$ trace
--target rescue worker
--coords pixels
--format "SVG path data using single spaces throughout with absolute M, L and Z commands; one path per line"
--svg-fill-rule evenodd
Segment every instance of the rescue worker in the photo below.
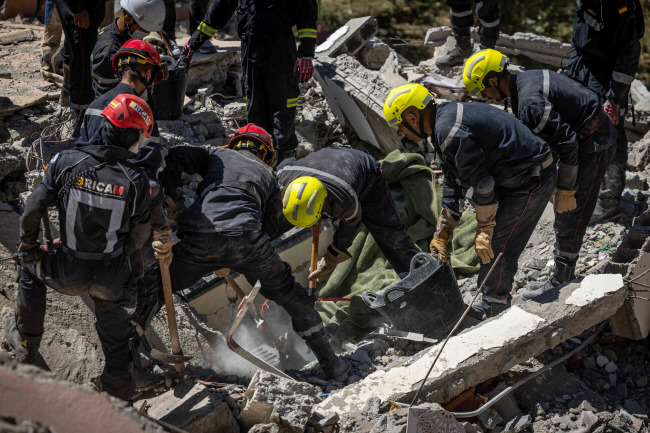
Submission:
M 312 59 L 314 55 L 317 35 L 316 24 L 318 9 L 317 0 L 271 0 L 263 4 L 253 0 L 213 0 L 206 15 L 183 50 L 190 53 L 197 50 L 221 28 L 225 25 L 236 10 L 238 36 L 241 40 L 242 86 L 247 103 L 247 121 L 263 128 L 272 134 L 279 161 L 294 155 L 298 144 L 294 126 L 296 108 L 300 93 L 299 83 L 309 80 L 313 74 Z M 297 51 L 292 28 L 297 26 L 300 45 Z
M 91 81 L 90 55 L 97 40 L 98 25 L 102 22 L 105 11 L 104 1 L 90 0 L 54 0 L 56 7 L 65 36 L 62 52 L 63 68 L 63 84 L 60 101 L 61 106 L 69 106 L 76 116 L 73 138 L 78 137 L 84 111 L 94 98 Z
M 545 140 L 557 156 L 558 166 L 558 179 L 554 197 L 555 218 L 554 227 L 556 238 L 554 253 L 555 259 L 555 271 L 551 279 L 543 283 L 534 283 L 523 293 L 523 297 L 533 297 L 559 284 L 572 280 L 575 276 L 575 268 L 588 223 L 595 208 L 599 189 L 613 151 L 617 136 L 614 126 L 602 108 L 596 94 L 573 79 L 549 70 L 531 70 L 512 75 L 507 71 L 508 58 L 498 51 L 488 49 L 474 54 L 464 64 L 463 79 L 466 89 L 473 95 L 480 93 L 485 97 L 497 100 L 510 98 L 513 113 L 520 120 L 536 135 Z
M 474 17 L 472 13 L 472 4 L 471 0 L 447 0 L 447 4 L 450 8 L 450 20 L 456 45 L 453 49 L 444 55 L 435 60 L 438 67 L 450 67 L 463 63 L 473 52 L 470 28 L 474 23 Z M 480 49 L 494 48 L 499 36 L 499 19 L 498 0 L 488 0 L 484 1 L 476 1 L 476 14 L 479 19 L 479 27 L 478 32 L 480 39 Z
M 142 249 L 140 257 L 135 257 L 139 264 L 134 267 L 138 272 L 137 279 L 138 305 L 134 319 L 140 327 L 138 331 L 146 329 L 158 308 L 159 289 L 158 280 L 159 271 L 157 258 L 164 258 L 167 262 L 171 261 L 171 231 L 163 210 L 164 192 L 158 180 L 158 173 L 163 167 L 163 158 L 159 144 L 159 133 L 155 120 L 151 136 L 147 143 L 142 143 L 137 156 L 130 161 L 144 169 L 149 179 L 151 195 L 150 203 L 151 223 L 153 230 L 151 237 Z M 127 94 L 140 96 L 154 84 L 163 80 L 164 74 L 160 57 L 154 47 L 147 42 L 139 39 L 130 39 L 113 55 L 112 66 L 114 73 L 120 80 L 119 84 L 96 99 L 86 111 L 84 122 L 81 132 L 81 140 L 89 141 L 93 134 L 101 133 L 103 124 L 107 121 L 101 113 L 118 94 Z M 138 350 L 141 340 L 133 339 L 133 352 L 146 352 L 146 350 Z
M 103 390 L 127 401 L 134 389 L 134 382 L 129 371 L 130 355 L 128 344 L 133 332 L 131 322 L 136 300 L 135 284 L 128 255 L 140 249 L 150 234 L 149 213 L 149 187 L 147 177 L 143 170 L 128 161 L 137 153 L 139 141 L 149 138 L 153 127 L 152 111 L 140 97 L 125 94 L 117 96 L 102 112 L 107 121 L 89 141 L 79 141 L 74 149 L 64 151 L 54 156 L 45 169 L 45 178 L 29 197 L 20 221 L 20 243 L 16 257 L 21 265 L 16 314 L 6 320 L 5 335 L 20 362 L 32 362 L 36 357 L 44 329 L 47 286 L 64 294 L 73 295 L 89 294 L 94 302 L 97 331 L 106 361 L 100 380 Z M 41 220 L 48 207 L 57 205 L 61 232 L 61 245 L 59 250 L 45 254 L 38 240 Z
M 102 30 L 92 51 L 91 61 L 92 71 L 92 85 L 95 97 L 99 97 L 115 87 L 120 81 L 113 68 L 113 59 L 116 53 L 131 39 L 143 39 L 151 32 L 156 32 L 162 29 L 165 16 L 165 6 L 162 0 L 121 0 L 122 13 L 115 21 Z
M 279 166 L 277 175 L 283 193 L 283 214 L 293 226 L 308 227 L 316 223 L 323 215 L 339 221 L 332 244 L 328 246 L 326 255 L 321 259 L 316 270 L 309 275 L 310 280 L 323 281 L 336 265 L 350 258 L 348 248 L 364 224 L 395 271 L 403 277 L 409 272 L 412 257 L 419 252 L 408 235 L 396 210 L 379 163 L 367 153 L 346 147 L 325 148 L 298 160 L 292 157 Z
M 250 280 L 262 282 L 261 294 L 284 308 L 292 319 L 293 328 L 305 341 L 317 358 L 324 373 L 329 378 L 340 378 L 348 372 L 349 364 L 336 356 L 330 344 L 320 316 L 314 309 L 315 298 L 310 297 L 302 286 L 295 282 L 290 265 L 281 259 L 271 244 L 271 239 L 279 235 L 282 207 L 280 191 L 271 167 L 276 157 L 271 137 L 264 129 L 249 123 L 236 132 L 226 148 L 179 146 L 170 149 L 167 158 L 167 167 L 163 175 L 180 179 L 180 173 L 198 174 L 203 178 L 196 190 L 197 198 L 178 221 L 178 235 L 181 239 L 173 248 L 174 259 L 170 268 L 173 290 L 178 291 L 189 287 L 206 274 L 225 267 L 240 273 Z
M 407 84 L 395 88 L 389 93 L 384 106 L 384 114 L 389 126 L 398 126 L 399 131 L 414 141 L 432 138 L 444 176 L 442 206 L 437 228 L 430 246 L 432 254 L 438 254 L 443 262 L 449 258 L 447 247 L 464 208 L 464 194 L 470 199 L 476 211 L 477 231 L 475 239 L 475 249 L 481 262 L 478 280 L 479 286 L 484 282 L 481 308 L 486 317 L 493 317 L 508 308 L 511 302 L 510 293 L 519 258 L 544 210 L 556 184 L 557 172 L 549 146 L 516 119 L 498 108 L 479 103 L 448 103 L 436 104 L 431 93 L 420 84 Z M 486 279 L 492 260 L 502 252 L 502 259 L 490 276 Z
M 624 126 L 624 118 L 628 108 L 628 98 L 630 87 L 638 68 L 640 53 L 640 40 L 643 36 L 645 28 L 642 8 L 638 0 L 603 1 L 599 0 L 578 0 L 576 4 L 576 13 L 574 21 L 573 40 L 574 51 L 568 63 L 568 75 L 584 84 L 599 95 L 601 104 L 618 131 L 616 150 L 601 186 L 598 202 L 591 221 L 597 223 L 619 215 L 621 195 L 625 186 L 625 174 L 627 163 L 628 144 Z

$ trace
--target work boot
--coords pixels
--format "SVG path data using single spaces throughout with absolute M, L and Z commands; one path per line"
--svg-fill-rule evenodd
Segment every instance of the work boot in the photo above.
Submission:
M 5 321 L 5 339 L 12 348 L 17 360 L 24 363 L 33 363 L 36 358 L 42 337 L 43 336 L 31 337 L 22 336 L 17 328 L 16 321 L 14 316 L 10 316 Z
M 599 197 L 594 211 L 590 220 L 590 224 L 595 224 L 607 221 L 613 219 L 621 214 L 620 201 L 605 199 L 607 200 L 602 200 Z
M 480 40 L 479 47 L 479 51 L 485 50 L 488 49 L 494 49 L 496 42 L 496 40 L 484 38 L 485 37 L 481 37 Z
M 137 368 L 133 368 L 131 372 L 132 377 L 135 385 L 135 392 L 142 392 L 150 390 L 159 387 L 165 383 L 165 379 L 163 375 L 158 374 Z
M 463 63 L 472 53 L 472 42 L 470 36 L 466 35 L 467 36 L 456 36 L 456 46 L 444 55 L 436 59 L 436 66 L 443 68 L 454 66 Z
M 332 348 L 327 335 L 324 335 L 314 340 L 306 343 L 308 347 L 312 350 L 318 361 L 325 376 L 329 380 L 344 381 L 347 377 L 347 373 L 350 369 L 350 365 L 348 361 L 337 356 Z
M 533 299 L 547 292 L 552 289 L 572 280 L 575 278 L 575 266 L 560 266 L 556 268 L 554 275 L 548 280 L 544 282 L 533 282 L 529 284 L 525 290 L 521 292 L 521 297 L 524 299 Z

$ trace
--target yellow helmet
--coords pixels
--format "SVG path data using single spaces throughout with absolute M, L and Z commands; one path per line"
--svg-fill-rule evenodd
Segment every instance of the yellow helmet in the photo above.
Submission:
M 283 203 L 283 212 L 287 220 L 292 224 L 299 227 L 309 227 L 316 223 L 320 218 L 324 201 L 327 195 L 327 191 L 322 183 L 314 177 L 308 176 L 304 176 L 296 179 L 289 184 L 284 192 Z
M 474 96 L 485 89 L 483 81 L 490 71 L 499 72 L 504 70 L 508 61 L 507 57 L 498 51 L 491 49 L 487 49 L 478 52 L 469 57 L 465 62 L 462 76 L 464 85 L 470 94 Z
M 402 122 L 402 114 L 407 108 L 412 106 L 422 110 L 434 99 L 430 91 L 420 84 L 404 84 L 393 89 L 389 94 L 386 100 L 383 109 L 385 118 L 390 127 Z

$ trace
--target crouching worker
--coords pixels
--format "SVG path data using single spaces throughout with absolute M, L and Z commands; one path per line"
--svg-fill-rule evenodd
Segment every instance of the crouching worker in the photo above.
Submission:
M 138 142 L 150 138 L 153 122 L 153 115 L 148 105 L 139 97 L 131 95 L 118 95 L 102 112 L 107 121 L 90 142 L 78 142 L 75 148 L 58 153 L 46 167 L 45 178 L 28 199 L 20 224 L 20 244 L 16 255 L 21 266 L 16 315 L 7 319 L 5 328 L 6 338 L 20 361 L 31 362 L 36 358 L 44 328 L 47 286 L 67 295 L 89 294 L 94 302 L 97 332 L 107 362 L 99 380 L 104 391 L 127 401 L 133 392 L 134 383 L 129 370 L 130 360 L 129 339 L 134 335 L 131 321 L 136 303 L 135 283 L 128 254 L 139 250 L 150 235 L 149 212 L 149 182 L 143 170 L 128 161 L 138 152 Z M 58 251 L 45 255 L 38 241 L 40 223 L 49 205 L 58 207 L 62 246 Z
M 449 258 L 447 247 L 464 208 L 464 195 L 471 199 L 476 212 L 477 230 L 474 247 L 481 262 L 478 280 L 479 287 L 485 279 L 481 309 L 477 313 L 492 318 L 510 306 L 512 284 L 518 265 L 518 260 L 543 212 L 556 184 L 557 172 L 548 144 L 534 135 L 527 127 L 504 111 L 482 103 L 448 103 L 436 104 L 431 93 L 420 84 L 405 84 L 394 89 L 389 93 L 384 106 L 384 114 L 389 126 L 398 125 L 400 131 L 416 142 L 431 137 L 444 174 L 442 210 L 438 220 L 438 227 L 430 246 L 432 254 L 438 254 L 442 261 Z M 502 251 L 504 257 L 486 281 L 492 260 Z
M 278 170 L 278 179 L 283 191 L 283 213 L 290 223 L 299 227 L 309 227 L 316 223 L 322 215 L 338 220 L 339 224 L 332 243 L 314 271 L 309 276 L 310 280 L 323 281 L 336 265 L 350 258 L 347 250 L 364 224 L 374 238 L 379 248 L 396 272 L 402 277 L 409 273 L 411 258 L 419 252 L 407 233 L 391 198 L 387 184 L 382 174 L 380 165 L 375 159 L 365 152 L 345 147 L 323 149 L 312 153 L 300 160 L 293 158 L 283 161 Z
M 349 370 L 349 364 L 337 357 L 331 346 L 320 316 L 314 309 L 314 301 L 302 286 L 295 282 L 290 265 L 282 261 L 270 242 L 278 232 L 278 225 L 281 221 L 282 204 L 280 192 L 271 167 L 276 157 L 270 135 L 263 129 L 253 124 L 248 124 L 237 131 L 226 148 L 182 146 L 171 148 L 166 159 L 167 165 L 162 176 L 179 177 L 179 172 L 201 175 L 203 179 L 197 188 L 197 199 L 178 221 L 178 235 L 181 239 L 173 248 L 173 260 L 170 267 L 173 290 L 177 291 L 189 287 L 205 275 L 221 268 L 229 268 L 244 275 L 247 279 L 261 282 L 261 294 L 285 309 L 292 319 L 293 327 L 315 354 L 326 377 L 334 379 L 342 376 Z

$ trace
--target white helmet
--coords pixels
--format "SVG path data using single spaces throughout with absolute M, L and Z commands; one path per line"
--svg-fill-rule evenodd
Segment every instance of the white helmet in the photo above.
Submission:
M 165 8 L 163 0 L 120 0 L 120 6 L 133 17 L 137 24 L 145 30 L 149 32 L 155 32 L 162 29 L 165 16 Z

